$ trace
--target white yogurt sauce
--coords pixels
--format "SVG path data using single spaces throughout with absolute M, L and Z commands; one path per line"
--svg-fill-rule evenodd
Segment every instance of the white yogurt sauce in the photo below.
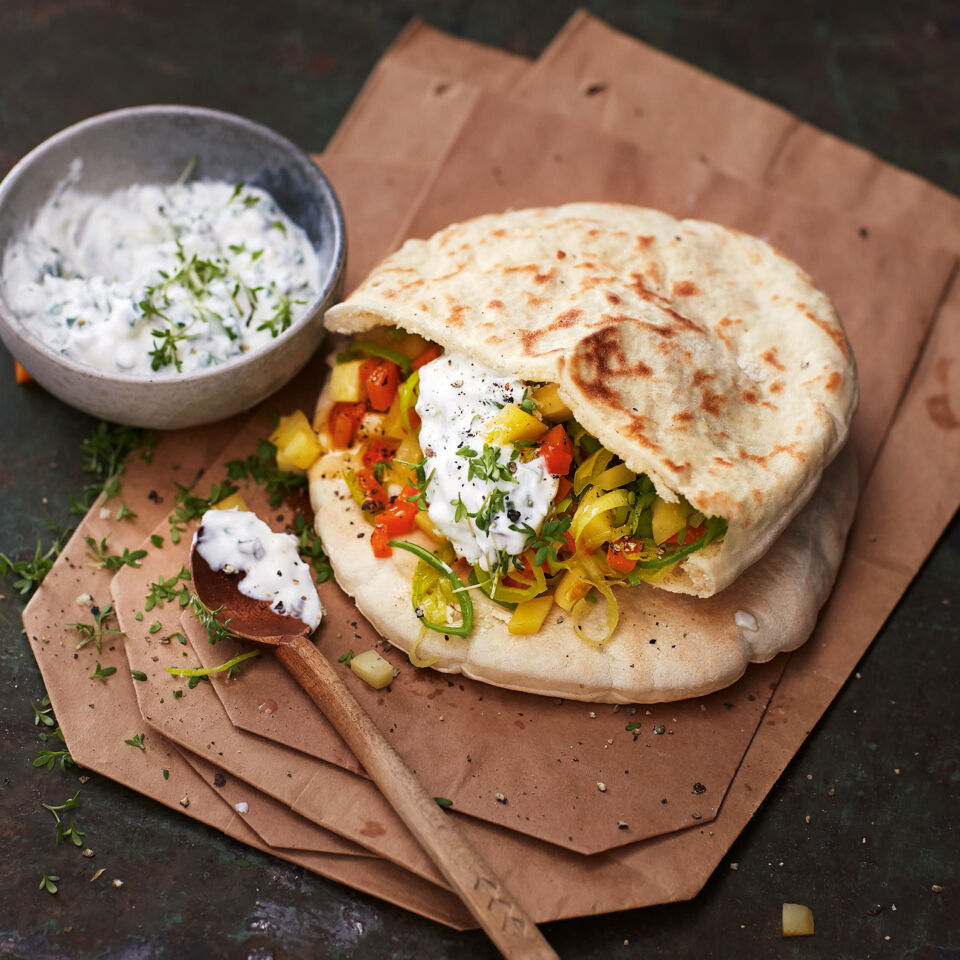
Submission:
M 81 193 L 65 182 L 39 211 L 34 222 L 7 246 L 2 267 L 4 294 L 14 312 L 36 336 L 67 357 L 102 370 L 152 376 L 194 371 L 263 347 L 295 321 L 320 289 L 319 259 L 304 231 L 290 220 L 263 189 L 220 182 L 199 181 L 175 185 L 137 185 L 103 196 Z
M 482 456 L 484 447 L 484 425 L 507 403 L 522 403 L 525 387 L 521 380 L 505 377 L 461 354 L 448 352 L 420 368 L 419 393 L 416 409 L 422 421 L 419 437 L 426 459 L 428 516 L 451 542 L 456 554 L 488 571 L 495 567 L 499 551 L 515 556 L 522 552 L 528 535 L 510 527 L 526 525 L 538 532 L 558 490 L 558 480 L 549 474 L 542 456 L 524 462 L 520 457 L 520 450 L 511 444 L 495 446 L 498 466 L 505 468 L 506 476 L 468 478 L 471 457 L 456 455 L 465 447 Z M 489 512 L 491 494 L 497 509 Z M 481 529 L 489 516 L 489 529 Z M 463 516 L 464 509 L 475 517 Z M 502 491 L 503 499 L 494 491 Z
M 230 510 L 208 510 L 201 519 L 202 537 L 195 534 L 194 543 L 197 551 L 213 570 L 245 573 L 238 583 L 239 592 L 250 598 L 270 602 L 272 609 L 281 614 L 294 617 L 315 629 L 321 621 L 322 609 L 309 566 L 297 556 L 297 538 L 290 534 L 274 532 L 253 513 L 234 508 Z

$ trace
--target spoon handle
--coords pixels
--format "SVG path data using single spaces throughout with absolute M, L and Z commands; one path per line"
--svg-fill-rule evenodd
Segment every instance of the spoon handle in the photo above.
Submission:
M 557 960 L 557 956 L 537 928 L 484 860 L 462 835 L 452 818 L 440 808 L 382 734 L 327 660 L 307 637 L 297 637 L 293 642 L 281 643 L 276 649 L 276 655 L 337 730 L 375 783 L 502 954 L 509 959 Z

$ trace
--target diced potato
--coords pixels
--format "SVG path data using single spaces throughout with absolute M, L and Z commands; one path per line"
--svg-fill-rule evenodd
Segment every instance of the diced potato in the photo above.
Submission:
M 807 906 L 791 903 L 782 903 L 782 933 L 785 937 L 814 935 L 814 920 L 812 912 Z
M 442 544 L 447 542 L 447 538 L 442 534 L 430 518 L 426 512 L 421 510 L 414 517 L 415 524 L 428 536 L 438 544 Z
M 361 359 L 336 364 L 332 370 L 330 380 L 330 394 L 333 402 L 342 402 L 355 403 L 361 401 L 364 397 L 364 390 L 360 375 Z
M 297 411 L 293 414 L 281 418 L 280 423 L 270 437 L 270 441 L 277 447 L 277 464 L 279 469 L 289 472 L 303 473 L 323 451 L 311 425 L 302 411 Z
M 537 440 L 547 431 L 548 425 L 522 410 L 517 404 L 507 404 L 486 424 L 485 433 L 485 440 L 489 443 L 507 444 L 512 442 Z
M 389 685 L 393 679 L 393 669 L 390 663 L 386 660 L 374 649 L 371 649 L 351 659 L 350 666 L 354 673 L 368 684 L 375 689 L 381 689 Z
M 282 470 L 301 472 L 305 472 L 321 453 L 321 447 L 312 429 L 307 432 L 297 433 L 284 448 L 277 453 L 277 465 Z
M 249 508 L 244 499 L 238 491 L 226 497 L 214 504 L 211 509 L 218 510 L 228 510 L 236 507 L 242 512 L 249 512 Z
M 514 611 L 508 624 L 508 631 L 515 635 L 528 635 L 537 633 L 542 626 L 553 605 L 553 595 L 542 595 L 518 604 Z
M 279 449 L 284 448 L 297 433 L 306 430 L 313 430 L 306 416 L 302 411 L 298 410 L 289 415 L 281 417 L 269 440 Z
M 567 612 L 571 611 L 575 603 L 587 595 L 591 588 L 592 584 L 586 580 L 577 572 L 573 570 L 567 570 L 560 582 L 555 593 L 555 599 L 558 605 Z
M 655 543 L 659 545 L 677 533 L 687 525 L 687 518 L 689 514 L 689 509 L 684 503 L 668 503 L 658 497 L 654 502 L 652 509 L 652 532 Z
M 555 423 L 569 420 L 573 415 L 571 410 L 559 395 L 559 388 L 557 384 L 546 384 L 533 392 L 532 397 L 542 415 L 547 419 Z

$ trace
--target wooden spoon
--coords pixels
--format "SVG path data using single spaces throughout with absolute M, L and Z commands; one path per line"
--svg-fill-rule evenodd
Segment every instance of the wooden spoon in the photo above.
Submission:
M 392 747 L 325 658 L 310 640 L 311 628 L 296 618 L 275 613 L 267 602 L 246 597 L 237 589 L 238 575 L 213 570 L 193 546 L 189 558 L 195 593 L 207 607 L 229 620 L 229 630 L 260 649 L 272 650 L 287 670 L 303 688 L 337 730 L 372 779 L 505 958 L 557 959 L 557 955 L 489 866 L 460 833 L 452 817 L 443 812 Z

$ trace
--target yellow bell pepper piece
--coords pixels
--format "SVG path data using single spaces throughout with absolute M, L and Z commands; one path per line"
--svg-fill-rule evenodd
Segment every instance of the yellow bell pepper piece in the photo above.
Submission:
M 553 595 L 542 595 L 518 604 L 513 613 L 508 625 L 508 631 L 515 635 L 530 635 L 539 632 L 553 605 Z
M 385 660 L 376 650 L 372 649 L 352 658 L 350 665 L 352 671 L 374 689 L 381 689 L 389 685 L 393 679 L 393 669 L 390 663 Z
M 337 364 L 332 368 L 330 380 L 330 393 L 333 403 L 342 402 L 355 403 L 361 401 L 364 397 L 364 388 L 359 371 L 363 360 L 358 359 Z
M 228 510 L 236 507 L 242 512 L 249 512 L 249 508 L 241 494 L 236 492 L 214 504 L 211 509 L 218 510 Z
M 486 424 L 485 433 L 485 439 L 488 443 L 505 444 L 520 441 L 531 441 L 539 439 L 548 429 L 548 425 L 522 410 L 517 404 L 507 404 Z
M 687 525 L 690 509 L 684 502 L 668 503 L 658 497 L 654 502 L 652 508 L 652 531 L 654 542 L 659 545 L 677 533 Z
M 544 417 L 554 423 L 561 422 L 571 419 L 573 415 L 571 410 L 564 400 L 559 396 L 559 388 L 557 384 L 545 384 L 532 393 L 531 397 Z

